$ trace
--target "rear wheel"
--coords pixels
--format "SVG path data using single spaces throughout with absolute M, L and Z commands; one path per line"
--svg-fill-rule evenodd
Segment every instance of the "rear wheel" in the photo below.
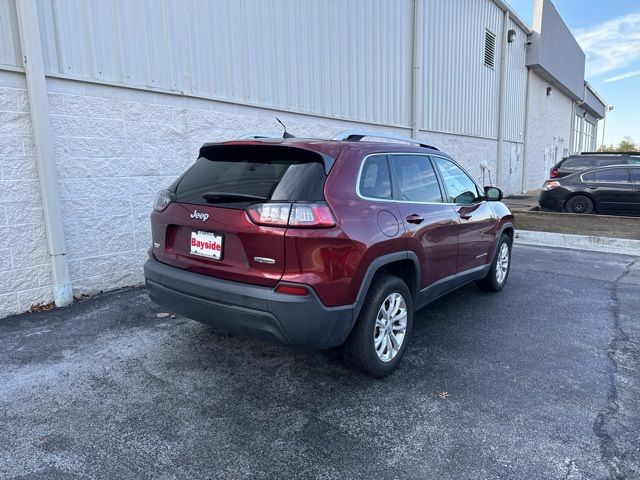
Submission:
M 511 239 L 508 235 L 503 234 L 500 240 L 493 262 L 489 271 L 485 277 L 477 282 L 478 287 L 483 290 L 497 292 L 501 290 L 506 283 L 510 269 L 511 261 L 511 248 L 512 244 Z
M 408 339 L 411 333 L 413 318 L 413 308 L 411 294 L 406 284 L 399 278 L 387 274 L 374 279 L 356 323 L 345 345 L 345 350 L 348 361 L 360 370 L 375 377 L 384 377 L 393 372 L 398 365 L 406 350 Z
M 584 195 L 575 195 L 567 200 L 565 204 L 565 211 L 570 213 L 585 214 L 591 214 L 594 210 L 594 204 L 592 200 L 588 197 Z

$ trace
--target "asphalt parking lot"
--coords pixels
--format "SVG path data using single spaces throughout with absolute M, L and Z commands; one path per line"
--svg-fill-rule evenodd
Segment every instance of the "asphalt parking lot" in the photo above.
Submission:
M 434 303 L 419 313 L 410 348 L 398 373 L 382 381 L 364 377 L 345 367 L 335 353 L 306 352 L 216 333 L 207 327 L 182 318 L 157 318 L 160 309 L 151 303 L 142 288 L 105 294 L 62 309 L 0 320 L 0 478 L 43 479 L 156 479 L 259 478 L 468 479 L 517 478 L 527 479 L 640 478 L 640 258 L 516 245 L 509 285 L 499 294 L 485 294 L 471 285 Z

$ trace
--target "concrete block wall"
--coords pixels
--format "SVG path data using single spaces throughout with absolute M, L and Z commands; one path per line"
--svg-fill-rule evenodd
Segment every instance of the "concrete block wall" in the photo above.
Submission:
M 203 142 L 237 138 L 250 132 L 282 132 L 274 116 L 281 118 L 294 135 L 329 138 L 344 128 L 357 128 L 409 135 L 409 130 L 381 127 L 155 92 L 60 79 L 48 78 L 49 102 L 66 244 L 74 295 L 89 294 L 142 283 L 143 266 L 150 240 L 149 216 L 157 191 L 167 186 L 194 161 Z M 27 310 L 32 305 L 52 301 L 51 276 L 47 251 L 25 81 L 21 73 L 0 71 L 0 160 L 3 194 L 0 199 L 0 317 Z M 478 181 L 482 183 L 481 161 L 487 161 L 495 183 L 496 140 L 422 132 L 422 137 L 459 160 Z
M 0 88 L 0 317 L 28 310 L 31 305 L 50 302 L 52 296 L 52 282 L 43 212 L 41 201 L 37 167 L 32 134 L 27 93 L 20 78 L 12 78 L 11 81 L 2 82 Z
M 565 155 L 567 155 L 570 148 L 573 120 L 573 101 L 564 94 L 537 75 L 533 73 L 530 88 L 530 103 L 528 120 L 526 166 L 525 171 L 525 191 L 540 189 L 548 177 L 549 169 Z M 547 87 L 552 87 L 552 94 L 547 96 Z

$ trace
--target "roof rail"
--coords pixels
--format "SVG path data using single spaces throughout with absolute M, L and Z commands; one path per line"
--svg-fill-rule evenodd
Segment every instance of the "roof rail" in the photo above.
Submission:
M 280 138 L 282 138 L 282 134 L 266 133 L 251 133 L 242 136 L 238 138 L 238 140 L 259 139 Z
M 400 141 L 418 145 L 425 148 L 429 148 L 435 150 L 439 150 L 439 149 L 415 139 L 408 137 L 381 132 L 361 130 L 343 130 L 331 139 L 334 141 L 359 141 L 366 137 L 385 139 Z
M 633 152 L 633 151 L 626 152 L 620 151 L 621 152 L 615 151 L 611 151 L 607 152 L 582 152 L 581 155 L 623 155 L 640 156 L 640 151 Z

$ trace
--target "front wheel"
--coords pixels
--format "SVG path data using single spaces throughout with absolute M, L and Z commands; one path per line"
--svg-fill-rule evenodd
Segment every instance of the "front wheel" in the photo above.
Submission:
M 363 372 L 375 377 L 383 377 L 388 375 L 396 369 L 407 348 L 408 339 L 412 331 L 413 315 L 413 308 L 411 294 L 405 282 L 395 276 L 385 275 L 374 279 L 356 323 L 345 345 L 347 360 Z
M 512 244 L 511 239 L 508 235 L 503 234 L 498 245 L 497 251 L 489 271 L 485 277 L 477 282 L 478 287 L 485 291 L 490 291 L 497 292 L 501 290 L 506 283 L 511 264 L 511 248 Z

